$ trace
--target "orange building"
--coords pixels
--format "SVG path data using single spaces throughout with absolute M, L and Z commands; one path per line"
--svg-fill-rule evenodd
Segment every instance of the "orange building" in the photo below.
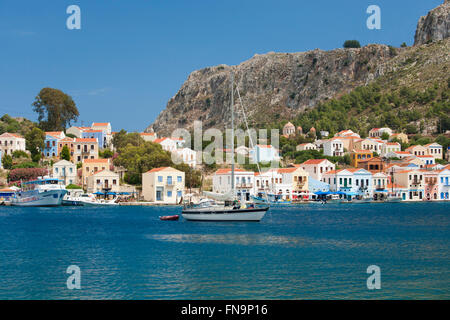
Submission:
M 354 150 L 350 153 L 351 161 L 351 165 L 356 168 L 360 167 L 358 165 L 360 161 L 369 159 L 373 158 L 373 152 L 368 150 Z
M 69 137 L 66 137 L 58 141 L 58 156 L 60 159 L 60 155 L 64 146 L 67 146 L 69 149 L 71 158 L 70 159 L 73 163 L 74 147 L 74 139 Z

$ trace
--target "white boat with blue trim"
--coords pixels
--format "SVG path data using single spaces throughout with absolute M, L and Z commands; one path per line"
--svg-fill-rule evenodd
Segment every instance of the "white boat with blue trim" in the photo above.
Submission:
M 62 180 L 51 178 L 47 178 L 39 178 L 35 180 L 23 183 L 21 189 L 17 191 L 11 202 L 11 205 L 16 206 L 31 206 L 29 207 L 38 206 L 58 206 L 62 204 L 63 197 L 67 192 Z

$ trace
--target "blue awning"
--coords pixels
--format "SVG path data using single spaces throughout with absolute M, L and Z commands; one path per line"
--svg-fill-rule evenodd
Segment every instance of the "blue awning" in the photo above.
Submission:
M 98 191 L 92 194 L 99 195 L 104 195 L 104 193 Z
M 316 194 L 314 195 L 328 195 L 333 193 L 331 192 L 327 192 L 319 191 L 314 193 Z
M 107 192 L 106 195 L 116 195 L 116 192 Z

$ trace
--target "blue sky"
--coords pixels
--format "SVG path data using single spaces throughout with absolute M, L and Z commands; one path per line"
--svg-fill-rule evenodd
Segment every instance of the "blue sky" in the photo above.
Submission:
M 220 64 L 236 65 L 258 53 L 307 51 L 317 48 L 328 50 L 340 47 L 346 39 L 358 39 L 362 44 L 381 43 L 399 46 L 403 41 L 412 46 L 418 19 L 444 0 L 346 0 L 342 1 L 322 0 L 307 1 L 229 0 L 225 1 L 207 0 L 134 0 L 85 0 L 81 1 L 49 0 L 0 0 L 0 115 L 5 113 L 36 120 L 31 104 L 42 87 L 52 87 L 60 89 L 73 97 L 80 112 L 78 124 L 111 121 L 114 130 L 143 131 L 165 107 L 168 100 L 175 94 L 193 70 Z M 73 3 L 81 7 L 81 30 L 68 30 L 66 26 L 66 8 Z M 368 30 L 366 8 L 373 4 L 381 6 L 382 30 Z

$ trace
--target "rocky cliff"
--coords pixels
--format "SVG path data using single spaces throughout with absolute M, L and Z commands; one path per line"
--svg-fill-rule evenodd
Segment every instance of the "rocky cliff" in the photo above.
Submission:
M 441 40 L 445 39 L 450 37 L 450 0 L 445 0 L 445 3 L 429 12 L 427 16 L 421 17 L 418 23 L 417 30 L 415 36 L 415 45 L 420 45 Z
M 338 49 L 330 51 L 315 50 L 302 53 L 270 53 L 258 55 L 236 66 L 219 65 L 192 72 L 175 96 L 170 99 L 166 107 L 146 131 L 154 130 L 161 135 L 169 135 L 175 128 L 184 128 L 191 129 L 195 120 L 202 120 L 204 128 L 215 127 L 219 129 L 229 125 L 230 119 L 230 73 L 235 72 L 235 82 L 239 89 L 248 116 L 253 125 L 263 124 L 292 118 L 308 109 L 314 108 L 318 103 L 344 94 L 359 86 L 367 84 L 387 73 L 392 73 L 406 68 L 407 64 L 399 59 L 403 52 L 414 50 L 408 55 L 415 55 L 420 48 L 396 49 L 383 45 L 370 45 L 359 49 Z M 416 34 L 417 44 L 437 40 L 448 36 L 448 18 L 448 13 L 449 1 L 431 12 L 427 17 L 421 18 Z M 239 110 L 239 101 L 236 96 L 237 109 Z

